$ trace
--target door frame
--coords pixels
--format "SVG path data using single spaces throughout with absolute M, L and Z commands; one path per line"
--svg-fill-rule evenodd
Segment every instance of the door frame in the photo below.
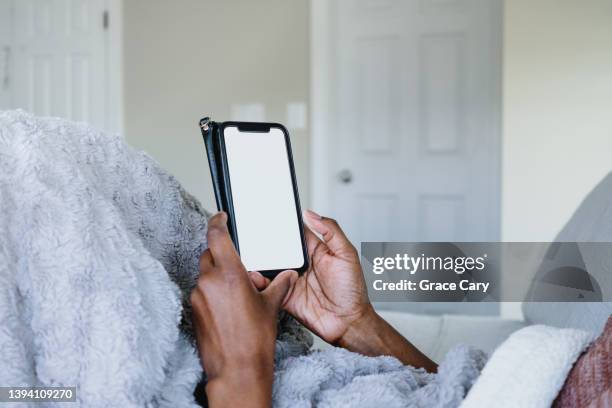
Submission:
M 105 7 L 109 17 L 108 35 L 105 42 L 107 83 L 105 87 L 106 97 L 106 119 L 107 131 L 124 135 L 124 89 L 123 66 L 123 0 L 105 0 Z M 11 0 L 9 4 L 10 10 L 9 24 L 11 25 L 10 32 L 9 44 L 13 44 L 13 30 L 12 28 L 15 23 L 15 18 L 14 5 L 16 0 Z M 11 80 L 11 86 L 8 90 L 8 109 L 14 109 L 14 91 Z M 11 57 L 9 68 L 9 76 L 14 70 L 14 61 Z
M 331 187 L 329 159 L 329 138 L 333 124 L 332 119 L 335 113 L 331 111 L 333 106 L 332 102 L 331 83 L 332 79 L 331 64 L 333 49 L 331 19 L 333 11 L 332 6 L 333 0 L 310 0 L 310 103 L 311 107 L 310 162 L 310 180 L 311 207 L 316 211 L 322 214 L 330 214 L 330 198 Z
M 108 32 L 106 48 L 107 56 L 107 119 L 107 124 L 109 131 L 118 133 L 125 138 L 124 105 L 124 87 L 123 34 L 123 6 L 124 0 L 106 0 L 110 23 L 108 28 Z
M 333 4 L 334 0 L 310 0 L 310 102 L 311 106 L 310 163 L 310 175 L 311 207 L 323 214 L 329 214 L 331 209 L 331 189 L 333 181 L 331 170 L 329 152 L 330 142 L 335 123 L 333 119 L 335 116 L 332 86 L 335 74 L 332 70 L 332 57 L 334 50 L 334 28 L 332 24 L 335 10 Z M 490 22 L 492 30 L 490 55 L 491 59 L 491 83 L 496 85 L 491 87 L 489 98 L 491 102 L 489 115 L 490 123 L 485 124 L 489 129 L 489 134 L 496 135 L 493 145 L 497 157 L 490 169 L 493 180 L 498 180 L 497 184 L 490 189 L 495 193 L 491 205 L 492 211 L 491 218 L 497 221 L 489 226 L 489 235 L 492 240 L 501 240 L 501 181 L 502 157 L 501 153 L 502 143 L 502 109 L 503 23 L 503 0 L 490 0 L 491 6 Z

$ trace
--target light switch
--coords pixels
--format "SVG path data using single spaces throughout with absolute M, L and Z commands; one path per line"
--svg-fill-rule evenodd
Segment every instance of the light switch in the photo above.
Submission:
M 305 102 L 292 102 L 287 104 L 286 121 L 286 125 L 288 129 L 293 130 L 305 130 L 307 127 L 307 108 Z
M 265 122 L 265 105 L 261 103 L 241 103 L 231 105 L 231 120 L 236 121 L 259 122 Z

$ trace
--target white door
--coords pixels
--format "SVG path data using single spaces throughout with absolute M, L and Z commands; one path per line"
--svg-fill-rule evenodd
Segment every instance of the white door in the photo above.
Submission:
M 322 180 L 326 183 L 329 214 L 337 218 L 357 247 L 361 241 L 482 241 L 499 239 L 500 187 L 500 137 L 499 132 L 500 86 L 501 8 L 499 0 L 340 0 L 329 2 L 329 35 L 332 46 L 329 52 L 329 117 L 327 173 Z
M 111 121 L 109 103 L 107 34 L 105 20 L 106 0 L 14 0 L 12 9 L 11 78 L 11 107 L 21 108 L 39 115 L 59 116 L 79 121 L 85 121 L 104 129 L 108 129 Z

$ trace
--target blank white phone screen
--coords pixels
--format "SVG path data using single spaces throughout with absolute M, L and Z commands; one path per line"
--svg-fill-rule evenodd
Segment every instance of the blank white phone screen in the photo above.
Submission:
M 249 271 L 258 271 L 300 268 L 304 263 L 302 245 L 291 174 L 284 133 L 280 128 L 271 128 L 269 132 L 255 132 L 241 131 L 236 127 L 225 127 L 224 137 L 238 243 L 242 262 Z

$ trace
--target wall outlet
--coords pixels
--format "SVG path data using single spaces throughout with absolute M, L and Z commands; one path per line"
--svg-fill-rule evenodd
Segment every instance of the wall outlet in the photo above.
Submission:
M 286 125 L 288 129 L 295 130 L 305 130 L 307 127 L 307 108 L 305 102 L 292 102 L 287 104 L 286 111 Z

